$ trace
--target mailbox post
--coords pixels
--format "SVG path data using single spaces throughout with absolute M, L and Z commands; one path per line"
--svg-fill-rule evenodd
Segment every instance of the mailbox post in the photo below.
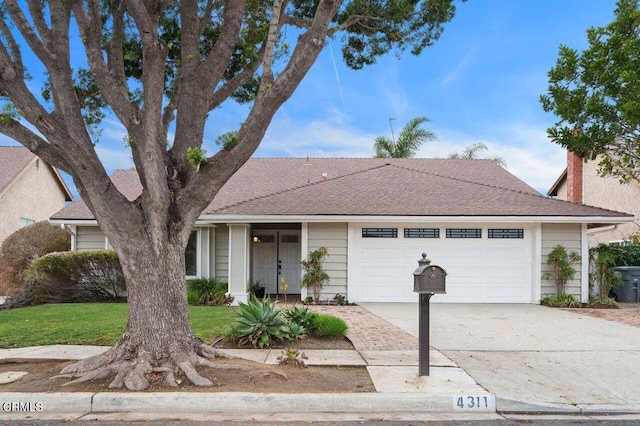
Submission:
M 422 252 L 422 259 L 418 260 L 419 266 L 414 272 L 414 292 L 419 293 L 419 376 L 429 376 L 429 328 L 430 306 L 430 298 L 435 294 L 446 294 L 446 271 L 442 268 L 435 265 L 431 265 L 431 261 L 426 258 L 427 254 Z

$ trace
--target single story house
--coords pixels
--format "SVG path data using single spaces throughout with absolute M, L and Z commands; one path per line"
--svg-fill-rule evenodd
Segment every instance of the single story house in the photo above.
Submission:
M 600 176 L 598 172 L 599 159 L 586 161 L 574 153 L 567 151 L 567 167 L 556 181 L 547 194 L 562 200 L 610 209 L 634 215 L 640 217 L 640 183 L 633 181 L 626 183 L 621 183 L 618 178 L 609 176 L 605 177 Z M 589 244 L 596 245 L 600 243 L 619 242 L 626 239 L 630 233 L 636 233 L 640 231 L 640 225 L 636 220 L 621 224 L 616 224 L 606 227 L 593 229 L 588 231 Z
M 0 244 L 11 234 L 21 228 L 37 222 L 49 219 L 51 215 L 63 208 L 67 202 L 72 200 L 72 196 L 67 186 L 57 170 L 31 152 L 26 148 L 19 146 L 0 146 Z
M 280 293 L 278 282 L 284 276 L 289 286 L 288 293 L 306 295 L 306 289 L 300 289 L 301 262 L 309 252 L 323 246 L 329 250 L 325 266 L 332 280 L 322 290 L 322 298 L 328 299 L 342 293 L 352 302 L 417 302 L 412 275 L 423 252 L 436 264 L 447 270 L 447 294 L 434 297 L 433 302 L 468 303 L 538 303 L 542 295 L 555 293 L 555 285 L 543 280 L 547 254 L 557 243 L 581 254 L 583 261 L 568 290 L 584 301 L 588 299 L 587 232 L 591 228 L 630 221 L 631 215 L 545 197 L 491 160 L 339 158 L 252 158 L 232 177 L 202 214 L 196 224 L 187 253 L 187 276 L 214 276 L 228 281 L 231 294 L 239 301 L 246 300 L 247 282 L 259 280 L 272 295 Z M 51 220 L 73 230 L 73 250 L 103 249 L 110 246 L 95 219 L 81 199 L 53 215 Z M 141 190 L 136 171 L 117 171 L 111 179 L 132 200 Z

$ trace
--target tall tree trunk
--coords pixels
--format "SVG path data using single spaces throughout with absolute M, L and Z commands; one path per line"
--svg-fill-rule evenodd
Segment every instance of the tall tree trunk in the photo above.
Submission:
M 60 377 L 77 377 L 73 383 L 114 376 L 109 388 L 127 387 L 132 390 L 144 390 L 150 385 L 146 375 L 152 373 L 161 374 L 168 385 L 177 386 L 176 374 L 183 374 L 196 385 L 209 386 L 213 383 L 197 373 L 195 366 L 217 367 L 207 360 L 226 355 L 206 345 L 194 335 L 189 325 L 185 278 L 184 245 L 167 240 L 153 243 L 148 239 L 141 239 L 137 244 L 120 247 L 118 253 L 127 283 L 129 314 L 128 324 L 122 338 L 109 350 L 103 354 L 73 364 L 62 370 Z

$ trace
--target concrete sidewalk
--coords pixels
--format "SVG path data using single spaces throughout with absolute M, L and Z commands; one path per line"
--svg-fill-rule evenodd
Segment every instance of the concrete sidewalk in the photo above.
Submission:
M 472 305 L 431 303 L 431 345 L 462 368 L 482 386 L 497 397 L 497 410 L 502 413 L 563 413 L 574 414 L 597 413 L 640 413 L 640 328 L 537 305 Z M 418 335 L 418 304 L 364 303 L 363 307 L 414 336 Z

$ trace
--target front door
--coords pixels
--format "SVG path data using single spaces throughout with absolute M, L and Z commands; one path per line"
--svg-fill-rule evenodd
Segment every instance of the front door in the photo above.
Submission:
M 253 267 L 252 276 L 254 281 L 260 281 L 261 285 L 265 287 L 268 294 L 282 294 L 281 281 L 283 276 L 288 286 L 287 294 L 300 294 L 301 263 L 301 230 L 259 230 L 254 233 L 252 245 Z

